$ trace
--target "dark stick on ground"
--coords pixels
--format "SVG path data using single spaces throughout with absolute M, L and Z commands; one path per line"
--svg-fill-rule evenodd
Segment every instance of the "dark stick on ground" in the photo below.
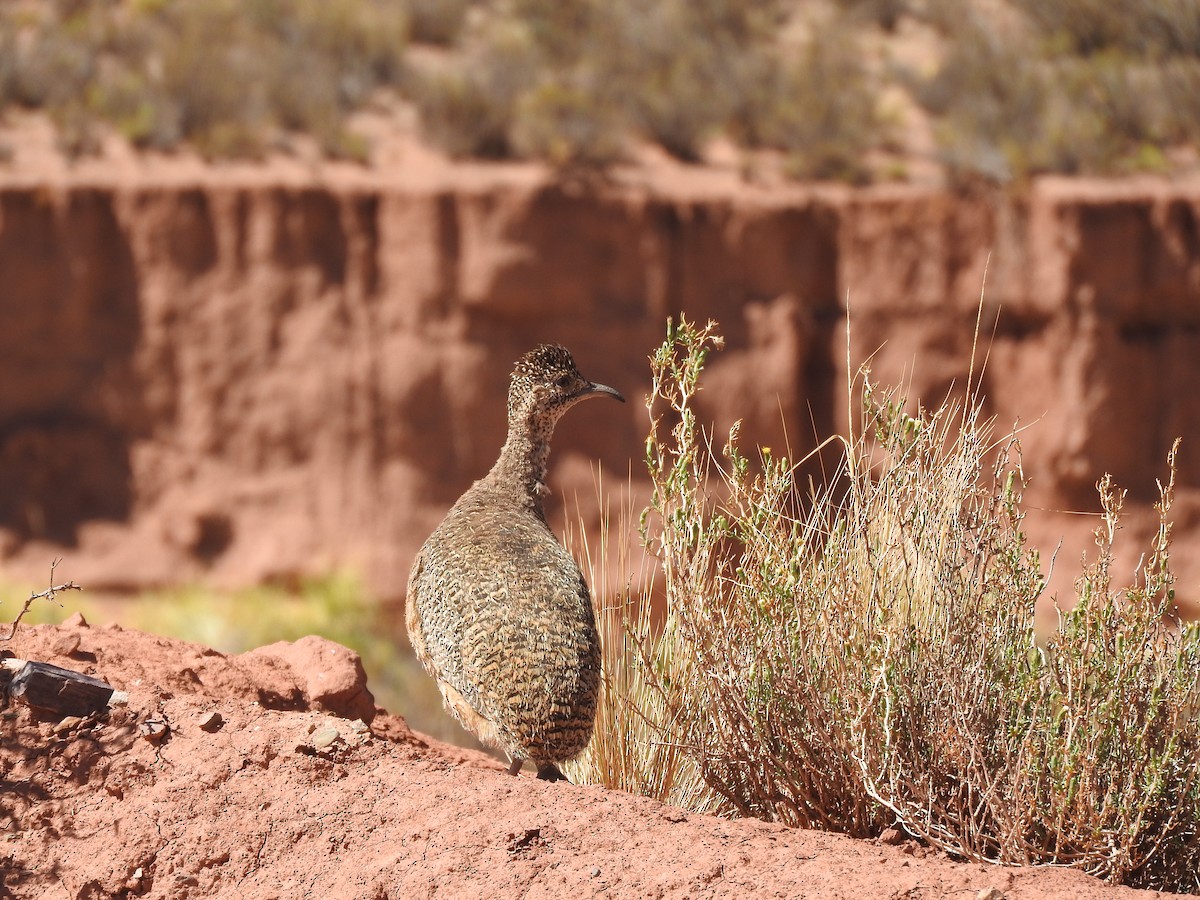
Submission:
M 114 692 L 114 688 L 101 680 L 50 664 L 30 661 L 25 663 L 12 678 L 8 690 L 9 696 L 41 711 L 63 716 L 87 716 L 105 709 Z M 20 662 L 12 659 L 8 664 Z

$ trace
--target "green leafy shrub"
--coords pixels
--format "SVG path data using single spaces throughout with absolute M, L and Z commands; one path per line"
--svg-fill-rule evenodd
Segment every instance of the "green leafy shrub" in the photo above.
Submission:
M 862 416 L 852 438 L 841 441 L 844 463 L 827 484 L 800 492 L 794 463 L 760 448 L 752 460 L 737 446 L 736 429 L 720 452 L 695 418 L 693 400 L 714 331 L 674 324 L 656 355 L 647 460 L 655 492 L 642 525 L 661 566 L 667 605 L 665 626 L 608 612 L 606 623 L 624 637 L 608 654 L 607 716 L 639 726 L 596 738 L 605 749 L 583 773 L 600 782 L 655 783 L 629 768 L 661 764 L 651 751 L 683 747 L 691 762 L 674 762 L 673 796 L 690 796 L 696 806 L 869 837 L 891 824 L 962 859 L 1074 866 L 1114 882 L 1194 891 L 1200 859 L 1200 626 L 1180 622 L 1174 612 L 1167 521 L 1175 480 L 1161 486 L 1161 528 L 1131 585 L 1114 586 L 1110 572 L 1121 497 L 1107 478 L 1099 483 L 1104 511 L 1096 558 L 1077 580 L 1078 599 L 1045 642 L 1034 631 L 1033 608 L 1044 584 L 1039 557 L 1024 544 L 1019 445 L 1012 436 L 997 440 L 980 416 L 977 397 L 910 414 L 902 397 L 859 380 Z M 620 758 L 619 779 L 602 767 L 603 761 Z

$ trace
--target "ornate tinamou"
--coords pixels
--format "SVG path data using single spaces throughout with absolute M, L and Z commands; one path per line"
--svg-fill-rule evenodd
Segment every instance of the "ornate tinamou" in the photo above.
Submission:
M 436 680 L 448 708 L 479 740 L 508 752 L 514 776 L 526 758 L 536 765 L 539 779 L 557 780 L 563 777 L 556 764 L 581 752 L 591 737 L 600 684 L 600 647 L 590 595 L 577 564 L 558 542 L 545 521 L 543 498 L 551 436 L 559 416 L 582 399 L 603 395 L 624 399 L 614 388 L 590 382 L 580 374 L 569 352 L 561 346 L 543 345 L 521 357 L 512 375 L 508 399 L 508 435 L 496 464 L 458 500 L 420 550 L 409 575 L 406 621 L 410 639 L 425 668 Z

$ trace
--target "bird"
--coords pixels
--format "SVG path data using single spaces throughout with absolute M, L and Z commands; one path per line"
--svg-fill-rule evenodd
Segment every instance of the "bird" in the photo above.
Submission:
M 526 760 L 536 767 L 538 779 L 555 782 L 565 778 L 558 764 L 576 757 L 591 739 L 601 680 L 600 643 L 590 593 L 577 563 L 558 541 L 547 523 L 544 504 L 551 438 L 556 423 L 566 411 L 585 399 L 606 396 L 625 402 L 617 389 L 585 379 L 565 346 L 544 343 L 519 358 L 511 374 L 507 405 L 508 433 L 495 465 L 460 497 L 420 549 L 412 565 L 407 588 L 406 628 L 412 645 L 427 672 L 435 679 L 448 710 L 486 745 L 505 751 L 510 760 L 509 774 L 516 776 Z

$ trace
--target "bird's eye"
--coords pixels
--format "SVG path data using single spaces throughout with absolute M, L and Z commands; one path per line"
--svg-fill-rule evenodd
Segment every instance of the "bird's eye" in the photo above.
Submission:
M 564 374 L 555 379 L 554 384 L 558 389 L 566 389 L 572 384 L 572 377 L 568 374 Z

